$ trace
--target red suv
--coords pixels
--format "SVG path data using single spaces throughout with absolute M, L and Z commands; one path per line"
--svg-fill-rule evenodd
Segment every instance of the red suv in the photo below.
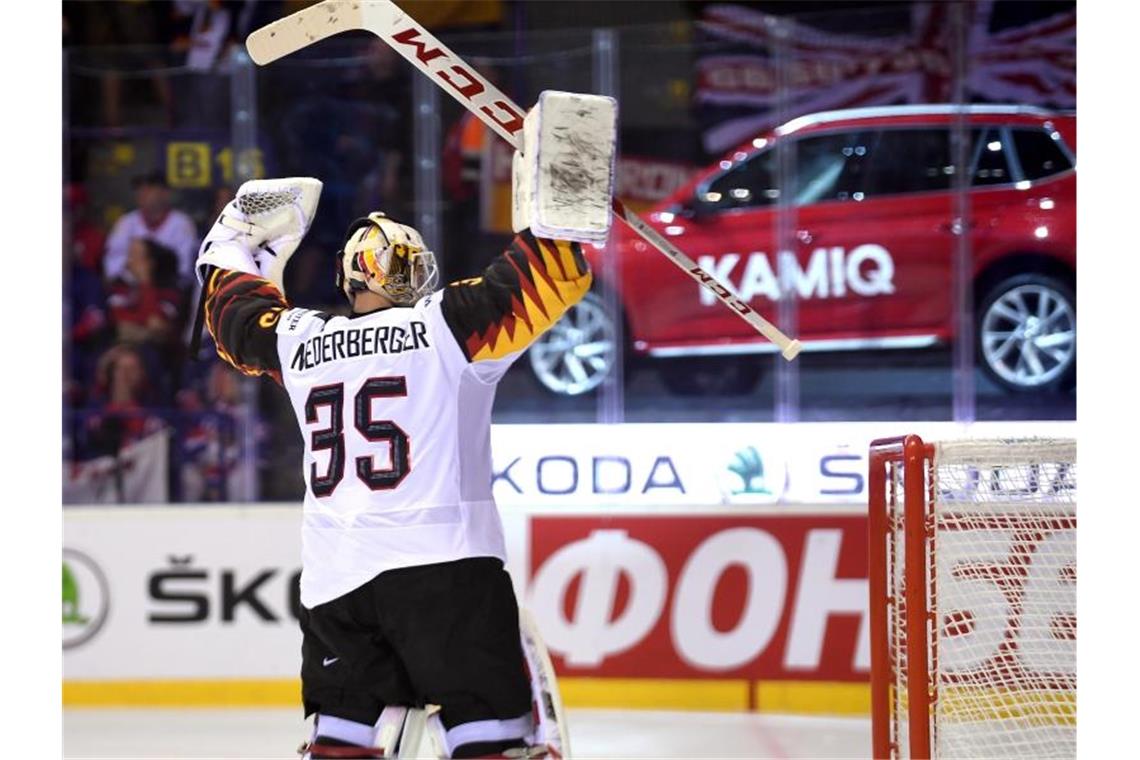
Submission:
M 1016 106 L 929 106 L 874 107 L 799 117 L 734 149 L 648 213 L 647 220 L 722 282 L 778 324 L 778 300 L 794 297 L 803 351 L 914 349 L 949 342 L 957 336 L 953 278 L 958 249 L 969 243 L 978 361 L 998 383 L 1015 392 L 1070 386 L 1076 373 L 1076 237 L 1075 116 Z M 530 366 L 541 385 L 558 394 L 576 395 L 596 389 L 619 360 L 616 337 L 623 333 L 633 357 L 700 357 L 774 352 L 774 347 L 638 237 L 617 224 L 610 243 L 621 276 L 607 282 L 603 248 L 590 251 L 598 286 L 578 307 L 529 350 Z M 970 191 L 959 194 L 955 154 L 964 156 Z M 677 381 L 687 373 L 675 372 L 665 376 L 675 390 L 692 390 Z M 741 392 L 757 377 L 738 373 Z

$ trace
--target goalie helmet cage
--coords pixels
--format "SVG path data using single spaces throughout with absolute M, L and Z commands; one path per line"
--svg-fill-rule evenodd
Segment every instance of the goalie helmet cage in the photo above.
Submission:
M 929 444 L 914 436 L 873 441 L 869 453 L 869 582 L 870 594 L 872 749 L 874 758 L 1031 757 L 1074 757 L 1076 752 L 1076 448 L 1074 440 L 1031 439 L 971 440 Z

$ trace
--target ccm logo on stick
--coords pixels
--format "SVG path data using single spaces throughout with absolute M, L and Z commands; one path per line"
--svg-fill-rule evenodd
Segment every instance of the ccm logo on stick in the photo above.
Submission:
M 442 47 L 433 48 L 420 39 L 421 31 L 413 27 L 392 34 L 393 41 L 403 46 L 412 48 L 415 56 L 421 63 L 428 64 L 440 58 L 444 59 L 442 67 L 438 64 L 432 64 L 433 74 L 455 90 L 458 95 L 471 102 L 481 112 L 512 134 L 522 129 L 524 116 L 510 103 L 499 98 L 488 101 L 488 97 L 478 97 L 485 94 L 487 89 L 479 76 L 467 68 L 462 62 L 450 57 Z

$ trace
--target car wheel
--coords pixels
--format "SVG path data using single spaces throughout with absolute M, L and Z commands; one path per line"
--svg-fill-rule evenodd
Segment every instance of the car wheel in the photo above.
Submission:
M 679 359 L 662 362 L 660 369 L 662 381 L 668 390 L 674 394 L 686 396 L 720 396 L 745 395 L 752 391 L 760 375 L 760 366 L 755 357 L 743 356 L 714 359 Z
M 1074 290 L 1062 280 L 1045 275 L 1028 274 L 1011 277 L 998 283 L 984 297 L 978 312 L 977 329 L 978 347 L 982 365 L 990 376 L 1005 388 L 1017 392 L 1064 389 L 1071 386 L 1075 378 L 1076 356 L 1076 302 Z
M 617 356 L 617 333 L 613 319 L 601 298 L 591 291 L 529 347 L 528 355 L 533 376 L 544 389 L 556 395 L 577 396 L 593 391 L 613 372 Z

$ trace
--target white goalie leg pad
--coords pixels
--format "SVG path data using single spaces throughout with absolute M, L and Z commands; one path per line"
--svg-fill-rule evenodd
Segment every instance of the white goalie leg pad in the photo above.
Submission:
M 318 179 L 305 177 L 286 178 L 248 181 L 240 187 L 236 196 L 223 210 L 222 214 L 204 239 L 195 268 L 201 283 L 207 265 L 256 274 L 270 281 L 284 293 L 283 281 L 286 264 L 311 226 L 323 185 Z
M 409 708 L 399 740 L 398 750 L 395 756 L 402 760 L 411 760 L 419 757 L 424 732 L 428 719 L 425 708 Z
M 524 118 L 522 150 L 514 153 L 512 169 L 512 225 L 515 232 L 528 228 L 538 237 L 600 243 L 606 241 L 612 221 L 611 209 L 617 136 L 617 102 L 612 97 L 547 90 L 541 93 L 538 102 Z
M 446 736 L 446 728 L 443 726 L 438 709 L 427 716 L 426 723 L 426 731 L 428 735 L 432 751 L 435 757 L 442 759 L 449 758 L 451 753 L 448 744 Z
M 408 707 L 385 706 L 376 724 L 376 745 L 383 750 L 385 757 L 395 757 L 398 749 L 408 713 Z
M 533 732 L 528 738 L 529 744 L 552 747 L 561 758 L 571 758 L 569 731 L 555 672 L 548 651 L 529 609 L 519 606 L 521 642 L 530 678 L 534 705 L 534 713 L 537 717 Z

